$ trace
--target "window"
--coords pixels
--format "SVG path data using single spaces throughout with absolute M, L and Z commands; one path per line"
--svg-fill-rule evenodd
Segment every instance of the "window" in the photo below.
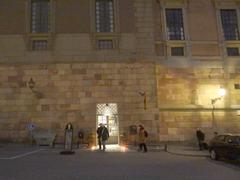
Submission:
M 239 31 L 238 26 L 237 11 L 234 9 L 223 9 L 219 12 L 221 12 L 221 19 L 223 31 L 225 40 L 239 40 Z
M 113 41 L 111 40 L 98 40 L 98 49 L 113 49 Z
M 33 40 L 32 43 L 32 50 L 36 51 L 40 50 L 38 51 L 43 50 L 47 50 L 48 47 L 47 46 L 48 42 L 47 44 L 47 40 Z
M 50 30 L 50 23 L 49 19 L 50 13 L 50 0 L 32 0 L 31 3 L 31 32 L 34 33 L 48 33 Z
M 216 137 L 216 140 L 219 141 L 224 141 L 226 137 L 227 136 L 221 135 L 220 135 Z
M 166 9 L 166 21 L 167 29 L 168 39 L 171 40 L 183 40 L 185 39 L 184 30 L 183 17 L 182 13 L 182 9 Z
M 240 89 L 240 84 L 234 84 L 234 88 L 236 89 Z
M 28 50 L 31 51 L 41 51 L 52 50 L 54 43 L 53 31 L 52 24 L 54 25 L 53 21 L 54 21 L 53 17 L 55 17 L 51 15 L 51 12 L 55 12 L 55 3 L 53 3 L 53 0 L 28 0 L 29 13 L 28 15 L 29 19 L 29 23 L 27 31 L 27 36 L 26 45 Z
M 239 48 L 237 47 L 227 47 L 227 55 L 230 56 L 239 56 Z
M 95 10 L 96 18 L 96 32 L 114 32 L 114 11 L 113 0 L 96 0 Z
M 171 47 L 171 56 L 184 56 L 184 47 Z
M 233 139 L 233 143 L 236 144 L 240 144 L 240 136 L 234 136 Z
M 117 23 L 119 18 L 118 14 L 114 11 L 117 11 L 118 7 L 118 0 L 93 0 L 95 3 L 94 11 L 95 13 L 94 17 L 95 19 L 93 26 L 94 28 L 91 29 L 93 33 L 94 38 L 93 36 L 94 41 L 92 41 L 93 43 L 94 48 L 98 49 L 99 50 L 110 50 L 117 49 L 119 46 L 119 36 L 118 29 L 117 25 L 120 23 Z

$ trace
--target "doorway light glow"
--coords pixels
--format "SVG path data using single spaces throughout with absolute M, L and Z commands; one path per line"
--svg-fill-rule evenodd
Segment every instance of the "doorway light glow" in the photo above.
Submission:
M 127 148 L 126 146 L 120 146 L 121 152 L 126 152 Z
M 111 109 L 107 104 L 104 108 L 104 115 L 107 116 L 111 116 L 112 114 Z
M 91 149 L 92 151 L 96 150 L 96 146 L 92 146 Z

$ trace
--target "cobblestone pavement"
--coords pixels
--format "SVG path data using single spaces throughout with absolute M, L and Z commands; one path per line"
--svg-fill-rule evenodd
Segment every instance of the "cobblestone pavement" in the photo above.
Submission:
M 87 180 L 140 180 L 211 180 L 224 180 L 228 179 L 235 180 L 240 180 L 240 168 L 234 165 L 224 163 L 223 161 L 218 162 L 212 161 L 208 158 L 204 157 L 193 157 L 173 155 L 163 151 L 155 152 L 142 153 L 134 151 L 122 152 L 113 151 L 107 152 L 84 150 L 75 150 L 75 155 L 60 155 L 61 149 L 57 148 L 53 149 L 45 147 L 36 148 L 30 147 L 25 148 L 0 148 L 0 180 L 80 180 L 78 179 Z

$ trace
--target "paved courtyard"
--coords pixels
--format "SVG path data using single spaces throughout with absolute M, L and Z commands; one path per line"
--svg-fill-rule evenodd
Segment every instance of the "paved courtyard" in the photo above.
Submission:
M 211 161 L 209 158 L 203 157 L 199 157 L 179 156 L 167 153 L 163 151 L 157 152 L 140 153 L 135 151 L 122 152 L 118 151 L 103 152 L 80 149 L 76 150 L 74 155 L 60 155 L 61 148 L 54 149 L 47 147 L 0 147 L 0 180 L 71 180 L 79 179 L 88 180 L 133 180 L 185 180 L 240 180 L 240 168 L 237 166 L 220 162 Z

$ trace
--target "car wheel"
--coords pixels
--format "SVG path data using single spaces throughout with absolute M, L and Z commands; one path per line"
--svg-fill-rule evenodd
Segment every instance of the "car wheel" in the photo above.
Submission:
M 213 160 L 217 160 L 218 159 L 218 155 L 216 154 L 215 150 L 212 149 L 210 152 L 210 158 Z

